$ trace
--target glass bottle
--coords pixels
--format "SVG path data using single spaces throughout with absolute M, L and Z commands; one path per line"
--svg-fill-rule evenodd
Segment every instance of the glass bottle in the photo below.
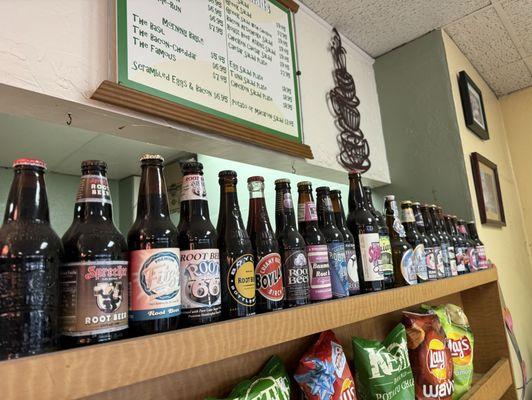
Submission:
M 424 221 L 421 209 L 421 204 L 418 202 L 412 202 L 412 211 L 413 211 L 417 229 L 424 243 L 425 259 L 425 263 L 427 267 L 427 273 L 429 281 L 436 280 L 438 279 L 437 256 L 435 250 L 435 246 L 434 242 L 430 236 L 426 233 Z
M 489 267 L 489 263 L 486 256 L 485 247 L 481 240 L 479 238 L 476 226 L 474 220 L 467 223 L 469 235 L 471 239 L 476 245 L 477 264 L 479 270 L 488 269 Z
M 413 210 L 412 209 L 412 201 L 404 201 L 401 203 L 402 213 L 402 221 L 406 236 L 406 240 L 413 247 L 413 254 L 414 266 L 416 270 L 418 283 L 422 283 L 428 281 L 428 275 L 425 254 L 425 246 L 428 242 L 427 238 L 422 237 L 418 230 Z
M 438 237 L 435 232 L 435 228 L 433 222 L 430 212 L 429 205 L 424 204 L 420 207 L 423 220 L 426 234 L 433 247 L 434 256 L 436 267 L 437 275 L 437 279 L 443 279 L 445 276 L 445 268 L 443 260 L 442 249 L 441 243 Z

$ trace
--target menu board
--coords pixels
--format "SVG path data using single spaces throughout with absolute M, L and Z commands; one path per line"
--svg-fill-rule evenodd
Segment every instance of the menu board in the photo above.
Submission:
M 286 7 L 274 0 L 117 0 L 117 13 L 118 79 L 120 84 L 191 108 L 217 116 L 256 130 L 301 143 L 301 132 L 292 15 Z

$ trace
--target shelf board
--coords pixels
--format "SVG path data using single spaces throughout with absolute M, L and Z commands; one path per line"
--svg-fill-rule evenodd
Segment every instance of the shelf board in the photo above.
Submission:
M 501 399 L 510 387 L 512 384 L 512 373 L 510 363 L 507 358 L 503 358 L 496 363 L 487 373 L 483 375 L 461 399 L 464 400 L 494 400 Z
M 175 373 L 265 348 L 327 330 L 366 320 L 497 281 L 497 273 L 495 268 L 439 281 L 336 300 L 210 325 L 83 348 L 63 351 L 15 360 L 0 362 L 0 392 L 3 400 L 20 399 L 38 399 L 75 398 L 87 396 Z

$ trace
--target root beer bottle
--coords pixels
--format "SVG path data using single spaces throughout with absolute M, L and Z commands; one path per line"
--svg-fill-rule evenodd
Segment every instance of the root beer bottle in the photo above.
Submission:
M 136 219 L 128 234 L 128 244 L 130 260 L 130 301 L 129 320 L 130 334 L 139 335 L 158 333 L 176 329 L 178 325 L 181 305 L 179 256 L 177 230 L 171 221 L 169 212 L 165 179 L 163 175 L 163 156 L 146 154 L 140 158 L 141 164 L 141 175 L 138 198 Z
M 349 296 L 349 281 L 347 272 L 347 268 L 345 248 L 343 236 L 339 229 L 336 226 L 330 196 L 330 191 L 329 187 L 320 187 L 316 189 L 317 193 L 317 202 L 318 224 L 327 242 L 333 297 L 340 298 Z
M 467 229 L 469 233 L 470 239 L 474 242 L 476 247 L 477 265 L 479 270 L 487 269 L 489 268 L 489 264 L 487 259 L 484 245 L 480 239 L 477 232 L 476 226 L 474 221 L 467 222 Z
M 81 163 L 82 176 L 76 199 L 73 223 L 62 238 L 65 251 L 64 262 L 60 271 L 61 307 L 61 341 L 64 348 L 98 343 L 122 338 L 128 326 L 128 269 L 127 246 L 124 238 L 114 225 L 112 217 L 112 203 L 107 176 L 107 166 L 104 161 L 88 160 Z
M 465 246 L 465 242 L 463 238 L 459 235 L 453 223 L 452 217 L 449 215 L 444 215 L 444 219 L 447 232 L 451 238 L 455 251 L 455 255 L 457 267 L 457 272 L 459 276 L 467 272 L 464 255 L 467 251 L 467 247 Z
M 419 233 L 414 214 L 411 201 L 404 201 L 401 203 L 402 213 L 402 221 L 405 231 L 406 239 L 413 249 L 413 256 L 414 264 L 417 274 L 418 283 L 422 283 L 428 281 L 428 276 L 425 253 L 425 246 L 429 245 L 427 239 Z
M 331 279 L 327 243 L 325 238 L 318 226 L 318 218 L 312 192 L 312 184 L 308 181 L 302 181 L 297 184 L 298 190 L 298 224 L 299 232 L 305 240 L 307 257 L 309 266 L 309 272 L 310 300 L 315 302 L 332 298 Z
M 38 354 L 54 350 L 57 344 L 58 326 L 57 328 L 59 295 L 58 288 L 59 266 L 62 248 L 60 239 L 50 226 L 48 204 L 44 176 L 45 164 L 42 160 L 26 159 L 18 159 L 13 163 L 14 175 L 6 206 L 3 225 L 0 229 L 0 289 L 0 360 Z
M 467 230 L 466 223 L 462 218 L 458 222 L 458 228 L 460 232 L 466 243 L 467 249 L 467 253 L 468 267 L 470 272 L 474 272 L 478 270 L 478 259 L 477 254 L 476 245 L 475 241 L 471 239 Z
M 181 317 L 181 326 L 193 326 L 206 324 L 219 321 L 221 317 L 221 286 L 219 252 L 217 245 L 217 233 L 210 220 L 208 203 L 203 174 L 203 165 L 198 162 L 187 162 L 182 165 L 183 176 L 180 211 L 180 220 L 178 226 L 178 243 L 180 251 Z
M 349 282 L 349 295 L 355 295 L 360 293 L 360 284 L 358 274 L 358 270 L 355 243 L 355 237 L 348 228 L 341 198 L 341 190 L 331 190 L 330 192 L 332 204 L 336 225 L 342 234 L 343 236 L 346 256 L 347 270 Z
M 361 180 L 361 174 L 356 171 L 349 172 L 349 196 L 348 200 L 349 212 L 347 223 L 349 229 L 356 237 L 356 249 L 360 282 L 361 292 L 365 293 L 384 290 L 384 277 L 380 261 L 381 249 L 379 238 L 379 227 L 373 214 L 368 207 L 365 194 Z
M 220 251 L 221 276 L 222 280 L 222 309 L 223 317 L 227 319 L 249 316 L 255 314 L 255 306 L 256 300 L 255 265 L 252 245 L 243 223 L 238 202 L 236 187 L 237 181 L 236 171 L 226 170 L 219 173 L 220 195 L 220 201 L 219 216 L 217 228 L 218 234 L 218 247 Z
M 430 209 L 431 213 L 436 229 L 437 234 L 439 237 L 442 244 L 442 253 L 444 257 L 444 261 L 446 268 L 446 277 L 454 276 L 458 275 L 455 254 L 455 249 L 450 236 L 448 234 L 445 228 L 443 217 L 443 211 L 442 207 L 433 205 Z
M 283 267 L 283 272 L 285 291 L 285 307 L 293 307 L 308 304 L 310 300 L 309 285 L 309 271 L 304 239 L 297 230 L 295 216 L 290 188 L 290 181 L 287 179 L 279 179 L 275 181 L 276 197 L 278 203 L 275 207 L 280 210 L 280 223 L 281 229 L 278 233 L 278 241 Z
M 264 197 L 264 178 L 260 176 L 248 177 L 248 188 L 250 196 L 247 230 L 253 249 L 256 263 L 255 270 L 256 292 L 256 306 L 257 312 L 261 313 L 283 309 L 284 289 L 282 275 L 282 265 L 277 242 L 269 220 Z
M 422 204 L 420 208 L 427 237 L 431 243 L 433 249 L 435 264 L 436 265 L 437 279 L 441 279 L 445 278 L 445 269 L 442 252 L 442 246 L 440 240 L 437 236 L 435 232 L 434 224 L 432 218 L 430 214 L 430 206 L 426 204 Z M 430 274 L 429 277 L 430 280 Z

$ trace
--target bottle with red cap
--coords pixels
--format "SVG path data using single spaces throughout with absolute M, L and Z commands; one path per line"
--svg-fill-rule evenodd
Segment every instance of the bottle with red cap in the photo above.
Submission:
M 44 175 L 46 166 L 43 161 L 32 159 L 18 159 L 13 163 L 14 175 L 7 202 L 3 225 L 0 229 L 0 286 L 2 290 L 0 298 L 0 360 L 38 354 L 56 349 L 58 330 L 58 276 L 62 247 L 60 239 L 50 226 L 48 203 Z

